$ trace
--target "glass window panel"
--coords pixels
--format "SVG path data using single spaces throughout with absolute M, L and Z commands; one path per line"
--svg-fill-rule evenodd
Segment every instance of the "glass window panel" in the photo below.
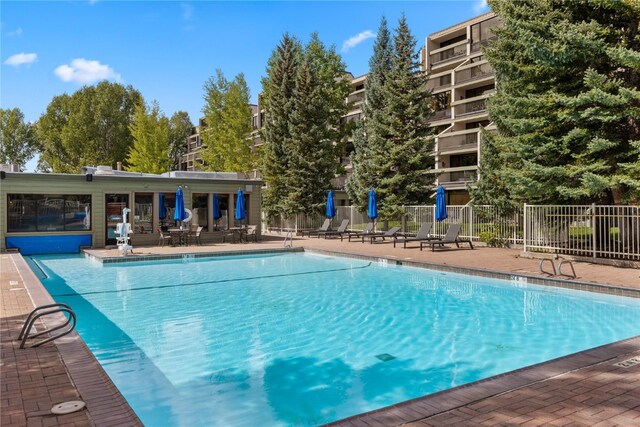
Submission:
M 207 227 L 208 223 L 208 203 L 209 195 L 205 193 L 194 193 L 192 199 L 192 206 L 193 218 L 191 224 L 195 226 L 202 226 Z
M 37 231 L 64 231 L 64 219 L 65 201 L 63 195 L 41 195 L 37 202 Z
M 7 197 L 8 218 L 7 229 L 8 232 L 23 232 L 36 231 L 37 227 L 37 200 L 42 196 L 23 194 L 8 194 Z
M 175 206 L 175 191 L 173 192 L 164 192 L 164 200 L 166 212 L 166 217 L 161 223 L 161 227 L 168 227 L 176 225 L 174 219 Z
M 134 204 L 134 234 L 145 234 L 153 232 L 153 193 L 135 193 Z
M 65 197 L 65 230 L 69 231 L 86 230 L 91 230 L 91 195 L 69 195 Z

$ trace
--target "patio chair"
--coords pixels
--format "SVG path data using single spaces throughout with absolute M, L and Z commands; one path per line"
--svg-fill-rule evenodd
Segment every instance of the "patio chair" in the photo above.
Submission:
M 397 226 L 391 228 L 384 232 L 371 233 L 371 234 L 362 236 L 362 243 L 364 243 L 365 238 L 369 238 L 372 245 L 376 240 L 380 238 L 384 241 L 388 238 L 392 238 L 395 240 L 398 232 L 400 231 L 401 227 Z
M 189 233 L 189 240 L 194 242 L 199 245 L 202 245 L 201 240 L 201 233 L 204 228 L 203 226 L 198 226 L 196 230 Z
M 330 230 L 323 232 L 319 232 L 317 236 L 320 238 L 320 236 L 324 236 L 326 240 L 328 236 L 340 236 L 341 241 L 342 241 L 345 234 L 349 234 L 351 232 L 346 230 L 349 223 L 349 219 L 344 219 L 341 224 L 338 228 L 337 230 Z
M 350 242 L 352 237 L 358 237 L 373 233 L 374 227 L 374 222 L 369 222 L 364 228 L 362 231 L 352 230 L 349 234 L 349 240 Z
M 447 230 L 446 235 L 442 238 L 435 238 L 428 241 L 424 241 L 420 243 L 420 251 L 425 246 L 431 245 L 432 251 L 435 251 L 435 246 L 440 245 L 441 247 L 445 244 L 455 243 L 457 248 L 461 248 L 460 247 L 459 243 L 469 243 L 470 249 L 474 249 L 471 239 L 463 239 L 459 237 L 460 230 L 461 228 L 461 224 L 451 224 Z
M 157 243 L 161 246 L 164 246 L 165 242 L 169 244 L 172 244 L 172 239 L 171 235 L 167 234 L 164 233 L 161 229 L 162 228 L 158 228 L 157 231 L 159 235 L 159 243 Z
M 327 218 L 326 218 L 322 226 L 316 229 L 304 230 L 301 231 L 301 236 L 304 237 L 306 233 L 308 237 L 318 234 L 320 232 L 324 232 L 329 230 L 331 223 L 331 219 Z
M 245 236 L 247 242 L 250 240 L 254 240 L 257 244 L 258 240 L 257 227 L 256 225 L 251 225 L 247 227 L 247 228 Z
M 407 242 L 430 240 L 429 232 L 433 223 L 427 222 L 423 223 L 415 236 L 403 236 L 402 238 L 394 237 L 394 249 L 398 241 L 403 241 L 403 247 L 407 249 Z

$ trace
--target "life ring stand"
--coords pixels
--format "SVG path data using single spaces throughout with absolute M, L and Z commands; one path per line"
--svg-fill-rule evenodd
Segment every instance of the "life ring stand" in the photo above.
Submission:
M 182 222 L 190 222 L 192 220 L 193 216 L 193 214 L 191 210 L 189 209 L 185 209 L 185 214 L 186 212 L 187 216 Z

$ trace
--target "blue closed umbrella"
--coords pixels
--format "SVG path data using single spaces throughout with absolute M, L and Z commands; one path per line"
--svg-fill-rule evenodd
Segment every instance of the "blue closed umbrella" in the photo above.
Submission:
M 182 189 L 180 186 L 176 192 L 174 219 L 176 221 L 183 221 L 186 217 L 186 213 L 184 207 L 183 194 Z
M 437 190 L 436 197 L 435 217 L 436 221 L 444 221 L 447 217 L 447 211 L 446 204 L 445 191 L 442 186 L 438 186 Z
M 159 219 L 163 221 L 166 217 L 166 211 L 164 195 L 163 193 L 158 193 L 159 199 Z
M 331 219 L 336 216 L 337 211 L 335 205 L 333 192 L 329 191 L 327 198 L 326 211 L 326 217 L 330 219 Z
M 213 217 L 215 221 L 219 220 L 222 216 L 220 205 L 220 202 L 217 194 L 215 193 L 214 192 L 213 199 Z
M 368 206 L 368 216 L 371 220 L 375 220 L 378 216 L 377 202 L 375 190 L 371 189 L 369 193 Z
M 245 208 L 244 197 L 243 193 L 241 189 L 239 189 L 237 195 L 237 197 L 235 209 L 235 218 L 237 221 L 241 221 L 245 219 L 246 217 Z

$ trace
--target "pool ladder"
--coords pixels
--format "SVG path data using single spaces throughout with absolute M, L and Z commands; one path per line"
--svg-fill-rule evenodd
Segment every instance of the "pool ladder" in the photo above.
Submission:
M 293 232 L 292 230 L 288 230 L 285 236 L 284 243 L 284 247 L 287 248 L 291 248 L 292 246 Z
M 574 266 L 573 267 L 572 261 L 563 259 L 556 255 L 553 258 L 561 260 L 558 265 L 557 270 L 553 259 L 544 258 L 540 260 L 539 268 L 540 272 L 554 276 L 560 275 L 575 278 L 573 279 L 577 278 Z M 571 269 L 571 274 L 563 273 L 562 268 L 563 265 L 568 265 Z M 553 271 L 551 272 L 544 269 L 544 265 L 545 261 L 549 262 Z
M 37 347 L 41 345 L 54 340 L 70 333 L 74 329 L 77 322 L 76 315 L 68 305 L 60 303 L 55 303 L 37 307 L 29 314 L 17 339 L 21 341 L 20 349 L 24 349 L 26 341 L 57 330 L 67 327 L 64 331 L 48 338 L 30 345 L 30 347 Z M 64 313 L 68 314 L 65 322 L 52 328 L 33 334 L 29 334 L 37 319 L 44 316 L 56 314 L 57 313 Z

